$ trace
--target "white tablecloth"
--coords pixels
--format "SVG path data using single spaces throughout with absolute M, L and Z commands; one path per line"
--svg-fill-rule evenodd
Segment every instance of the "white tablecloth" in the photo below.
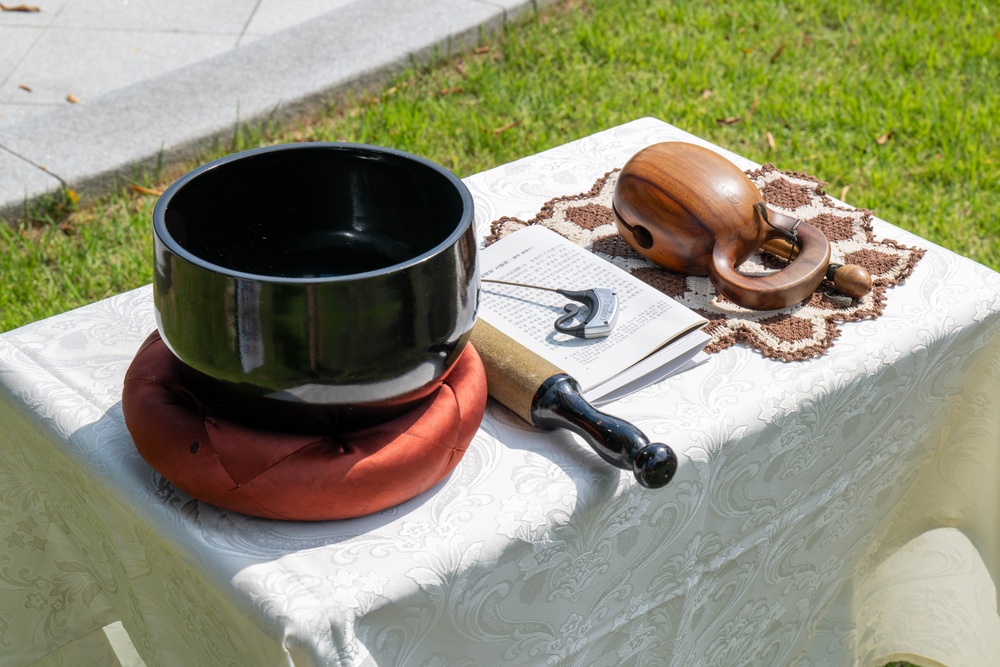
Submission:
M 681 465 L 671 485 L 654 491 L 637 487 L 631 475 L 610 467 L 567 432 L 540 432 L 491 401 L 482 427 L 454 473 L 431 491 L 390 511 L 358 520 L 309 524 L 255 520 L 194 501 L 165 482 L 139 458 L 123 423 L 120 400 L 123 376 L 139 344 L 154 327 L 150 288 L 143 288 L 0 335 L 0 664 L 114 664 L 99 628 L 119 618 L 147 665 L 634 665 L 877 665 L 911 653 L 927 664 L 1000 665 L 994 581 L 1000 573 L 1000 275 L 876 219 L 875 236 L 929 249 L 911 278 L 891 291 L 880 319 L 844 324 L 836 346 L 820 359 L 791 363 L 772 362 L 741 346 L 713 355 L 708 363 L 607 407 L 676 449 Z M 466 179 L 475 196 L 479 229 L 505 214 L 528 219 L 551 197 L 580 193 L 643 146 L 666 139 L 698 140 L 660 121 L 642 119 Z M 751 163 L 727 153 L 743 169 Z

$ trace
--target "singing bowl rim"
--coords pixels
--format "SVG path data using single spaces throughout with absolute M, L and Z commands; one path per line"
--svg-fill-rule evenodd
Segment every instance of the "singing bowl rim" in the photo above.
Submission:
M 153 213 L 153 233 L 169 252 L 197 267 L 233 278 L 275 284 L 311 284 L 346 283 L 370 277 L 386 275 L 412 267 L 446 250 L 460 241 L 474 221 L 474 204 L 472 195 L 467 186 L 454 173 L 435 162 L 421 156 L 393 148 L 353 142 L 305 142 L 261 147 L 227 155 L 204 164 L 184 174 L 165 189 L 156 202 Z M 337 275 L 311 276 L 278 276 L 242 271 L 211 262 L 191 252 L 177 241 L 169 231 L 166 219 L 166 213 L 174 197 L 190 183 L 209 172 L 262 155 L 274 153 L 289 153 L 294 151 L 326 151 L 387 156 L 403 163 L 415 163 L 432 171 L 445 179 L 460 196 L 462 209 L 460 219 L 446 238 L 426 251 L 391 265 L 368 271 Z

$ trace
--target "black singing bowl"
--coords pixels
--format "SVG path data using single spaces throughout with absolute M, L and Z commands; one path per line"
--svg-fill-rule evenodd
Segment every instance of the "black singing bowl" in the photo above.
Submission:
M 396 150 L 357 144 L 305 143 L 262 148 L 231 155 L 197 168 L 172 184 L 159 199 L 154 210 L 154 301 L 159 334 L 194 381 L 223 394 L 253 415 L 257 410 L 302 409 L 347 423 L 371 422 L 398 414 L 433 391 L 461 354 L 474 323 L 479 284 L 472 196 L 453 173 L 428 160 Z

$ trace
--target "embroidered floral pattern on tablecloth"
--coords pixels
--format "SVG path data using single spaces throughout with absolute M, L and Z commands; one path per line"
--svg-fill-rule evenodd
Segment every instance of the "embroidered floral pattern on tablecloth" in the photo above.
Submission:
M 833 263 L 862 265 L 872 275 L 873 287 L 870 293 L 857 301 L 836 293 L 826 281 L 807 301 L 780 310 L 754 311 L 740 307 L 717 292 L 707 277 L 688 276 L 664 270 L 639 255 L 619 237 L 610 206 L 619 170 L 613 171 L 600 178 L 588 192 L 549 200 L 535 217 L 527 221 L 505 216 L 493 222 L 487 245 L 512 232 L 529 225 L 541 224 L 585 247 L 704 316 L 709 322 L 705 329 L 713 338 L 706 351 L 715 352 L 739 343 L 752 347 L 767 357 L 787 362 L 820 356 L 833 345 L 839 334 L 839 323 L 880 317 L 885 307 L 888 289 L 910 275 L 925 250 L 905 246 L 891 240 L 874 239 L 871 212 L 849 206 L 830 198 L 823 190 L 826 184 L 806 174 L 781 171 L 769 164 L 747 173 L 770 206 L 817 226 L 830 241 Z M 766 253 L 758 253 L 739 269 L 751 275 L 780 269 L 785 261 Z

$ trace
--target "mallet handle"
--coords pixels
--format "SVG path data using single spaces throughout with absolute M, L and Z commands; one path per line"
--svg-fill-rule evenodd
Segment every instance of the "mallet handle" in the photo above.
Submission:
M 658 488 L 667 484 L 676 470 L 677 459 L 673 451 L 664 444 L 650 442 L 640 430 L 630 423 L 598 411 L 583 398 L 580 385 L 556 366 L 518 343 L 502 332 L 480 319 L 474 326 L 471 341 L 482 358 L 486 372 L 489 394 L 527 422 L 547 430 L 566 428 L 578 434 L 606 461 L 622 469 L 631 470 L 640 484 L 650 488 Z

